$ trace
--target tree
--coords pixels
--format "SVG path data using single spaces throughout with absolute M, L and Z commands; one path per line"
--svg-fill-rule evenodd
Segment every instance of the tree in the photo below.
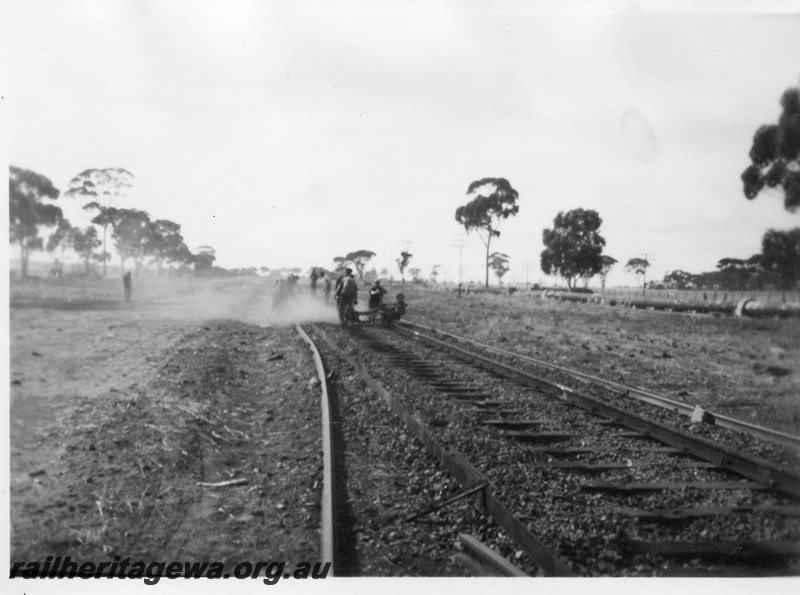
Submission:
M 401 281 L 404 286 L 404 273 L 413 255 L 406 251 L 402 251 L 400 257 L 396 261 L 401 274 Z
M 61 258 L 56 260 L 56 264 L 61 263 L 57 272 L 63 273 L 64 256 L 66 249 L 70 248 L 72 244 L 72 226 L 68 220 L 62 218 L 58 223 L 55 229 L 49 237 L 46 248 L 47 252 L 52 252 L 60 247 L 61 251 Z
M 90 272 L 90 260 L 97 259 L 105 260 L 101 255 L 99 258 L 95 251 L 96 248 L 102 245 L 102 243 L 97 236 L 97 229 L 93 226 L 89 226 L 84 230 L 77 228 L 73 228 L 72 233 L 72 245 L 73 249 L 84 261 L 86 273 Z
M 174 250 L 169 252 L 167 259 L 170 264 L 170 276 L 172 273 L 172 264 L 183 265 L 192 265 L 195 261 L 195 254 L 194 256 L 184 242 Z M 262 267 L 263 269 L 267 267 Z
M 375 253 L 367 250 L 358 250 L 345 255 L 345 260 L 352 263 L 355 267 L 358 273 L 359 280 L 363 280 L 364 269 L 369 260 L 376 255 Z
M 716 267 L 719 271 L 724 288 L 730 290 L 734 290 L 745 289 L 750 271 L 747 261 L 741 259 L 731 258 L 724 258 L 717 262 Z
M 762 238 L 762 249 L 761 266 L 766 270 L 775 273 L 778 278 L 783 294 L 783 300 L 786 300 L 786 291 L 796 287 L 800 281 L 800 227 L 788 231 L 768 230 Z
M 646 279 L 646 269 L 651 265 L 646 259 L 636 258 L 631 258 L 626 264 L 624 269 L 628 272 L 633 272 L 636 276 L 638 284 L 639 283 L 643 290 L 642 294 L 644 295 Z
M 84 205 L 83 210 L 96 210 L 97 214 L 91 219 L 91 223 L 98 225 L 103 228 L 103 238 L 102 243 L 103 249 L 101 257 L 103 265 L 103 276 L 106 277 L 106 264 L 111 256 L 107 249 L 107 233 L 110 226 L 112 229 L 119 219 L 119 208 L 108 206 L 104 206 L 97 202 L 93 201 Z
M 508 263 L 509 259 L 508 255 L 494 251 L 490 256 L 489 265 L 493 271 L 498 280 L 498 284 L 502 285 L 502 278 L 509 270 Z
M 112 232 L 118 254 L 119 254 L 122 268 L 128 258 L 133 259 L 137 271 L 141 268 L 144 258 L 152 253 L 154 241 L 153 227 L 148 213 L 135 209 L 118 209 L 117 214 L 117 219 Z
M 485 269 L 485 287 L 489 286 L 489 273 L 490 247 L 492 239 L 500 236 L 498 228 L 501 221 L 517 214 L 519 209 L 517 204 L 518 192 L 512 188 L 509 182 L 503 178 L 485 178 L 470 183 L 466 195 L 474 197 L 470 202 L 456 209 L 455 218 L 465 229 L 467 233 L 475 229 L 486 248 Z
M 166 219 L 152 221 L 151 236 L 153 244 L 151 247 L 150 253 L 157 267 L 158 273 L 160 276 L 165 261 L 178 262 L 183 254 L 182 246 L 185 246 L 183 238 L 181 234 L 181 225 Z
M 752 164 L 740 175 L 744 185 L 744 194 L 749 199 L 753 199 L 766 187 L 773 188 L 782 187 L 784 198 L 784 205 L 787 210 L 794 212 L 800 205 L 800 87 L 788 88 L 783 94 L 780 101 L 783 110 L 776 125 L 762 125 L 755 133 L 749 155 Z
M 412 280 L 415 282 L 419 282 L 419 278 L 421 271 L 419 268 L 412 268 L 408 270 L 411 276 L 412 276 Z
M 666 274 L 662 282 L 665 287 L 672 289 L 682 290 L 690 287 L 692 283 L 693 275 L 685 271 L 679 270 L 674 270 Z
M 613 265 L 617 263 L 616 259 L 610 256 L 606 255 L 601 255 L 601 261 L 602 267 L 600 273 L 599 273 L 601 281 L 601 289 L 604 290 L 606 285 L 607 276 L 613 266 Z
M 564 213 L 560 211 L 554 220 L 554 228 L 543 230 L 543 242 L 546 248 L 541 254 L 541 269 L 547 274 L 555 274 L 564 278 L 571 292 L 574 282 L 578 277 L 590 277 L 601 272 L 603 268 L 602 251 L 606 240 L 597 232 L 603 220 L 596 211 L 579 208 Z
M 437 282 L 437 278 L 439 274 L 439 269 L 441 265 L 433 265 L 430 275 L 431 279 L 434 284 Z
M 332 260 L 335 266 L 334 269 L 334 273 L 338 275 L 342 275 L 345 271 L 346 265 L 347 260 L 343 257 L 336 256 Z
M 213 264 L 216 259 L 214 247 L 209 246 L 198 246 L 198 253 L 194 257 L 195 275 L 201 275 L 209 273 Z
M 93 199 L 84 206 L 84 210 L 95 210 L 99 212 L 91 222 L 103 228 L 103 276 L 106 277 L 107 239 L 107 231 L 109 226 L 113 226 L 116 221 L 117 210 L 113 205 L 114 201 L 123 194 L 126 189 L 132 186 L 133 175 L 125 169 L 119 168 L 108 168 L 106 169 L 88 169 L 82 172 L 70 181 L 70 188 L 65 194 L 71 197 L 87 197 Z
M 43 239 L 38 235 L 40 226 L 49 227 L 56 226 L 63 218 L 62 210 L 55 205 L 43 203 L 43 199 L 56 200 L 61 193 L 48 178 L 34 172 L 10 165 L 9 172 L 9 241 L 19 245 L 21 260 L 21 277 L 27 277 L 30 251 L 43 249 Z

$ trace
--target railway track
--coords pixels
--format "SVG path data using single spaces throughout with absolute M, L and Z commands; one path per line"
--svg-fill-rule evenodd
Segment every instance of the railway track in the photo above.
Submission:
M 640 388 L 624 385 L 538 359 L 528 357 L 431 328 L 427 326 L 408 322 L 401 322 L 402 328 L 424 332 L 433 337 L 437 336 L 455 343 L 472 347 L 484 353 L 498 355 L 515 361 L 562 372 L 587 383 L 600 385 L 618 394 L 685 415 L 690 417 L 696 413 L 696 407 Z M 706 419 L 712 419 L 717 426 L 748 434 L 773 443 L 800 450 L 800 436 L 790 434 L 754 424 L 711 411 L 705 411 Z
M 474 343 L 469 350 L 426 329 L 389 331 L 367 326 L 348 329 L 312 329 L 317 342 L 347 365 L 406 425 L 460 484 L 453 483 L 435 497 L 453 527 L 449 537 L 465 528 L 447 502 L 472 501 L 491 514 L 498 528 L 484 534 L 529 574 L 596 576 L 646 576 L 670 574 L 724 576 L 784 575 L 800 573 L 800 476 L 789 466 L 793 457 L 778 446 L 765 451 L 777 457 L 769 461 L 745 452 L 740 433 L 722 442 L 723 428 L 680 421 L 674 409 L 655 409 L 648 403 L 636 402 L 599 382 L 577 381 L 562 369 L 535 375 L 507 354 L 489 353 Z M 464 550 L 474 551 L 468 538 L 463 538 Z M 485 521 L 472 528 L 480 533 Z

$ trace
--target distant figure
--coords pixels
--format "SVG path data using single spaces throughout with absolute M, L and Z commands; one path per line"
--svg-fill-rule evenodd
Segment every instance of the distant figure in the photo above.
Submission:
M 394 323 L 399 320 L 406 313 L 406 304 L 403 292 L 399 293 L 396 299 L 396 303 L 386 308 L 382 312 L 382 326 L 389 328 L 394 328 L 395 324 Z
M 347 269 L 347 275 L 343 278 L 339 293 L 338 306 L 339 318 L 343 325 L 353 322 L 358 318 L 353 312 L 354 307 L 358 302 L 357 296 L 358 292 L 358 287 L 352 273 L 352 269 Z
M 124 298 L 126 302 L 131 302 L 132 283 L 132 279 L 130 271 L 127 271 L 123 276 Z
M 329 302 L 332 287 L 331 286 L 331 282 L 329 276 L 326 276 L 324 272 L 319 276 L 323 281 L 323 290 L 325 303 Z
M 310 282 L 311 292 L 312 294 L 316 294 L 317 290 L 317 282 L 319 277 L 318 276 L 315 268 L 312 268 L 311 274 L 310 277 Z
M 369 295 L 369 309 L 378 308 L 382 305 L 383 300 L 383 296 L 387 293 L 385 289 L 380 285 L 380 281 L 376 280 L 372 288 L 370 288 Z
M 273 311 L 281 313 L 287 310 L 296 297 L 295 292 L 295 288 L 299 277 L 292 274 L 287 278 L 276 281 L 273 296 L 273 302 L 272 307 Z
M 345 272 L 342 276 L 338 277 L 335 283 L 334 292 L 334 298 L 337 304 L 337 308 L 339 303 L 344 281 L 349 275 L 352 275 L 352 269 L 346 267 Z
M 380 308 L 383 303 L 383 296 L 388 292 L 380 285 L 380 281 L 376 280 L 369 292 L 369 310 L 375 310 Z M 374 321 L 377 317 L 377 313 L 372 313 L 369 320 Z

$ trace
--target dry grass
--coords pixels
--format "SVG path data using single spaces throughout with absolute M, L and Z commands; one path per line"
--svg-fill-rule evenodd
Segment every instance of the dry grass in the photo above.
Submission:
M 408 319 L 528 356 L 575 368 L 586 373 L 640 387 L 692 404 L 795 434 L 800 433 L 800 319 L 738 319 L 731 317 L 638 310 L 597 304 L 571 303 L 542 299 L 539 291 L 510 295 L 472 294 L 458 298 L 455 293 L 412 290 L 406 292 L 409 297 Z

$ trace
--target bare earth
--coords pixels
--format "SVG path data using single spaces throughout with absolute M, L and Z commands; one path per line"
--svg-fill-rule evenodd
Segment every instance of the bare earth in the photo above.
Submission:
M 11 561 L 39 561 L 59 555 L 82 561 L 108 561 L 117 556 L 149 561 L 222 561 L 228 573 L 236 563 L 281 560 L 291 563 L 319 561 L 319 493 L 321 489 L 319 394 L 310 353 L 292 326 L 280 326 L 270 319 L 270 287 L 259 280 L 221 282 L 175 279 L 135 281 L 133 303 L 123 303 L 117 282 L 78 285 L 46 284 L 12 286 L 10 311 L 11 369 L 10 437 L 11 441 Z M 234 486 L 208 487 L 198 484 L 236 481 Z
M 310 352 L 289 322 L 336 322 L 333 309 L 306 298 L 294 320 L 274 318 L 270 302 L 271 286 L 258 278 L 223 280 L 181 279 L 135 279 L 133 303 L 123 303 L 121 281 L 12 283 L 10 317 L 11 561 L 30 561 L 60 555 L 83 561 L 107 561 L 116 556 L 145 560 L 220 560 L 229 569 L 239 561 L 318 561 L 321 473 L 319 393 Z M 447 293 L 423 293 L 406 286 L 410 319 L 613 380 L 639 386 L 726 414 L 796 434 L 800 426 L 800 320 L 741 320 L 615 309 L 605 306 L 543 302 L 532 295 L 456 297 Z M 236 481 L 236 486 L 207 487 L 197 484 Z

